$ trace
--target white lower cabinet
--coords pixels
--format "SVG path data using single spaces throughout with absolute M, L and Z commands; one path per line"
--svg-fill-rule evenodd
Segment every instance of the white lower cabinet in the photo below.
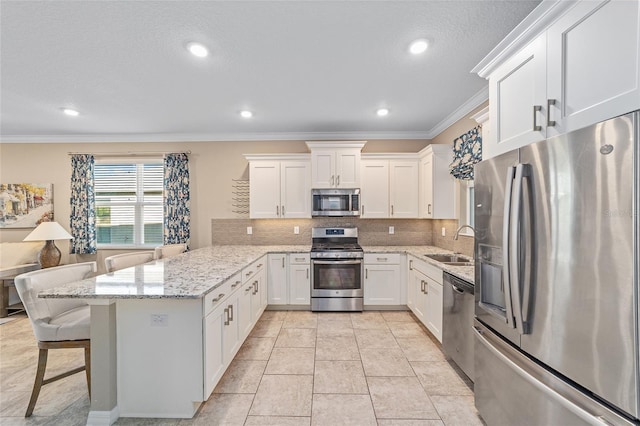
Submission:
M 365 254 L 364 261 L 365 274 L 364 283 L 364 305 L 401 305 L 402 291 L 400 265 L 400 254 L 384 254 Z
M 288 303 L 288 265 L 287 254 L 284 253 L 268 254 L 268 280 L 267 284 L 268 304 L 275 305 L 284 305 Z
M 417 317 L 441 343 L 442 340 L 443 302 L 443 271 L 437 267 L 412 256 L 409 256 L 409 299 L 412 299 L 412 303 L 407 305 Z
M 311 277 L 310 264 L 310 255 L 305 253 L 294 253 L 289 255 L 289 304 L 294 305 L 310 305 L 310 296 L 311 290 L 310 281 Z

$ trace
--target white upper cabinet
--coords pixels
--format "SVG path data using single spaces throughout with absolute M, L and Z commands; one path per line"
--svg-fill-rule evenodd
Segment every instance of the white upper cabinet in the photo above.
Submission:
M 311 164 L 312 180 L 311 184 L 313 189 L 326 188 L 360 188 L 360 166 L 361 150 L 366 142 L 306 142 L 311 151 Z
M 258 156 L 249 155 L 245 156 L 249 161 L 250 181 L 250 218 L 311 218 L 311 165 L 309 160 L 292 155 L 285 159 L 280 156 Z
M 640 108 L 640 2 L 619 0 L 585 0 L 576 2 L 544 3 L 529 16 L 497 48 L 473 70 L 489 80 L 490 113 L 491 129 L 489 136 L 483 139 L 483 159 L 487 159 L 522 146 L 587 126 Z M 528 44 L 515 47 L 529 39 Z
M 455 180 L 451 175 L 449 171 L 449 166 L 453 157 L 452 145 L 446 144 L 432 144 L 420 151 L 419 190 L 419 218 L 442 219 L 453 219 L 457 217 L 456 206 L 456 195 Z
M 361 163 L 361 218 L 417 218 L 419 202 L 419 182 L 418 161 L 416 155 L 365 154 Z

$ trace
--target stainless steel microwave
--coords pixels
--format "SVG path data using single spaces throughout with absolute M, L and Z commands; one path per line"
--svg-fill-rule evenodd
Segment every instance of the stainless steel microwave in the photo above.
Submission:
M 312 189 L 312 217 L 324 217 L 331 216 L 335 217 L 346 216 L 360 216 L 360 189 Z

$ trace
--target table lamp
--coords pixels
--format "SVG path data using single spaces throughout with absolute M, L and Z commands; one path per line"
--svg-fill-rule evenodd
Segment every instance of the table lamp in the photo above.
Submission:
M 56 266 L 59 264 L 61 257 L 61 251 L 54 245 L 54 240 L 59 240 L 64 239 L 68 240 L 73 238 L 61 225 L 56 222 L 42 222 L 22 241 L 46 241 L 45 245 L 40 252 L 38 258 L 41 268 L 47 268 Z

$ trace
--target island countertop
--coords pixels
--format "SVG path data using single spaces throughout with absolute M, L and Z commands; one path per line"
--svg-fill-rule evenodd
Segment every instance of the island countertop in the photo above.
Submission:
M 39 297 L 48 298 L 115 299 L 160 299 L 167 298 L 176 299 L 183 298 L 187 299 L 201 298 L 221 285 L 234 275 L 264 255 L 270 253 L 307 253 L 311 250 L 309 245 L 258 246 L 238 245 L 236 246 L 211 246 L 190 251 L 173 257 L 157 260 L 125 269 L 52 288 L 38 294 Z
M 158 260 L 56 287 L 39 293 L 38 297 L 49 298 L 116 299 L 192 299 L 201 298 L 218 287 L 241 270 L 268 253 L 309 253 L 310 245 L 287 245 L 265 246 L 230 245 L 228 246 L 211 246 L 190 251 L 177 256 Z M 468 281 L 474 282 L 473 266 L 454 266 L 442 264 L 424 256 L 425 254 L 452 253 L 448 250 L 432 246 L 363 246 L 365 253 L 408 253 L 420 258 Z

